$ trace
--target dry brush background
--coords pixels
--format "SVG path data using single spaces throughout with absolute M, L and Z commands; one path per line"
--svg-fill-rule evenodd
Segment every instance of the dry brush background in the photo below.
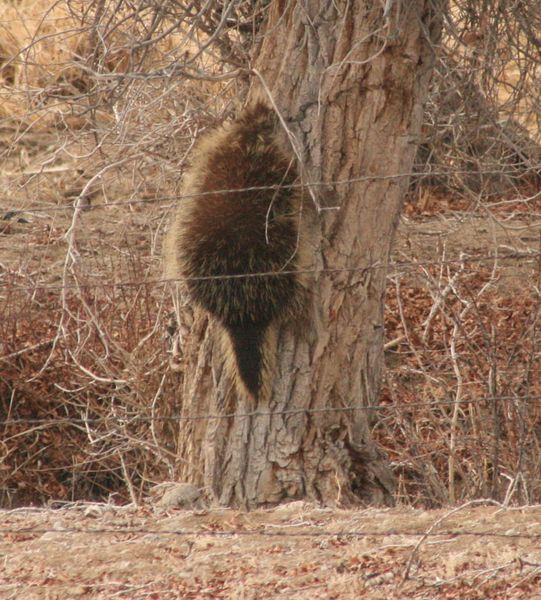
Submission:
M 170 291 L 161 274 L 160 247 L 170 208 L 176 203 L 184 164 L 197 133 L 231 115 L 246 91 L 250 47 L 256 43 L 266 3 L 212 3 L 9 0 L 0 0 L 0 506 L 7 509 L 56 501 L 91 501 L 140 505 L 154 485 L 174 479 L 180 460 L 175 417 L 184 413 L 177 393 L 183 370 L 173 370 L 168 326 L 173 308 Z M 386 314 L 386 380 L 373 419 L 374 435 L 388 454 L 399 482 L 398 503 L 415 509 L 441 507 L 478 498 L 490 498 L 507 504 L 533 504 L 541 502 L 541 331 L 541 195 L 540 176 L 541 12 L 536 2 L 508 3 L 458 0 L 448 12 L 416 168 L 397 237 L 389 279 Z

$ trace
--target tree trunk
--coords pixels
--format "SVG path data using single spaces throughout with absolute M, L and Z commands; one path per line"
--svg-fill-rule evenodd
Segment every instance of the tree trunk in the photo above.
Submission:
M 318 230 L 314 244 L 314 339 L 302 340 L 286 327 L 280 332 L 277 363 L 272 398 L 253 407 L 238 397 L 225 375 L 216 327 L 198 310 L 189 321 L 184 311 L 180 316 L 184 324 L 182 410 L 185 415 L 215 414 L 218 418 L 180 421 L 179 478 L 208 487 L 222 504 L 252 507 L 270 505 L 286 499 L 309 498 L 328 504 L 392 504 L 394 479 L 383 453 L 375 445 L 370 434 L 383 370 L 383 316 L 387 262 L 408 178 L 387 176 L 411 172 L 433 60 L 431 41 L 439 35 L 439 15 L 429 12 L 435 3 L 428 0 L 388 3 L 390 14 L 383 16 L 382 1 L 358 0 L 350 3 L 310 0 L 303 2 L 274 2 L 254 65 L 294 135 L 305 182 L 330 182 L 325 186 L 312 186 L 311 193 L 319 204 Z

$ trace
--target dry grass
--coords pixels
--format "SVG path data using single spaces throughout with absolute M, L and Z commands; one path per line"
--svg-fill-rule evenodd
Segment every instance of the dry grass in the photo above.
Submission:
M 420 511 L 404 508 L 358 511 L 322 510 L 301 501 L 270 511 L 238 512 L 224 509 L 201 512 L 174 511 L 161 515 L 142 510 L 101 505 L 84 505 L 45 511 L 2 513 L 3 527 L 25 532 L 4 534 L 0 549 L 11 557 L 0 575 L 0 594 L 6 598 L 85 598 L 232 598 L 263 599 L 276 597 L 342 599 L 460 598 L 465 600 L 533 598 L 539 588 L 541 552 L 534 536 L 539 530 L 541 515 L 539 506 L 520 510 L 502 510 L 497 507 L 466 507 L 457 511 Z M 89 530 L 102 530 L 102 533 L 83 533 Z M 497 537 L 482 537 L 484 531 Z

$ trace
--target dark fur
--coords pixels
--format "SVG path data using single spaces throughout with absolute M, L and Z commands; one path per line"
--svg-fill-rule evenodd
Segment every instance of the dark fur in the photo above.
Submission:
M 240 379 L 254 399 L 260 395 L 265 375 L 271 367 L 271 357 L 266 355 L 270 329 L 281 322 L 296 318 L 304 303 L 305 289 L 301 275 L 279 273 L 302 268 L 302 238 L 299 234 L 301 195 L 297 188 L 267 189 L 226 193 L 221 190 L 288 185 L 299 182 L 294 160 L 278 145 L 277 136 L 279 124 L 271 108 L 260 101 L 243 111 L 236 120 L 207 135 L 195 150 L 193 164 L 186 176 L 184 194 L 218 192 L 181 201 L 169 239 L 169 261 L 176 261 L 178 275 L 188 278 L 187 285 L 191 298 L 218 320 L 229 335 Z M 220 277 L 234 275 L 246 275 L 269 272 L 277 275 L 218 279 L 190 279 L 200 277 Z

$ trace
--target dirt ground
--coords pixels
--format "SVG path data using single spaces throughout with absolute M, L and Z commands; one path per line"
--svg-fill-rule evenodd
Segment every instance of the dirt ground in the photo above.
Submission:
M 508 599 L 541 598 L 541 506 L 507 509 L 496 506 L 466 506 L 452 510 L 423 511 L 406 508 L 351 510 L 321 509 L 304 502 L 294 502 L 269 511 L 242 512 L 222 509 L 192 511 L 173 509 L 156 510 L 146 506 L 136 508 L 97 504 L 69 505 L 59 509 L 22 509 L 0 512 L 0 598 L 20 599 L 149 598 L 244 598 L 346 599 L 350 598 L 397 599 L 407 598 Z

